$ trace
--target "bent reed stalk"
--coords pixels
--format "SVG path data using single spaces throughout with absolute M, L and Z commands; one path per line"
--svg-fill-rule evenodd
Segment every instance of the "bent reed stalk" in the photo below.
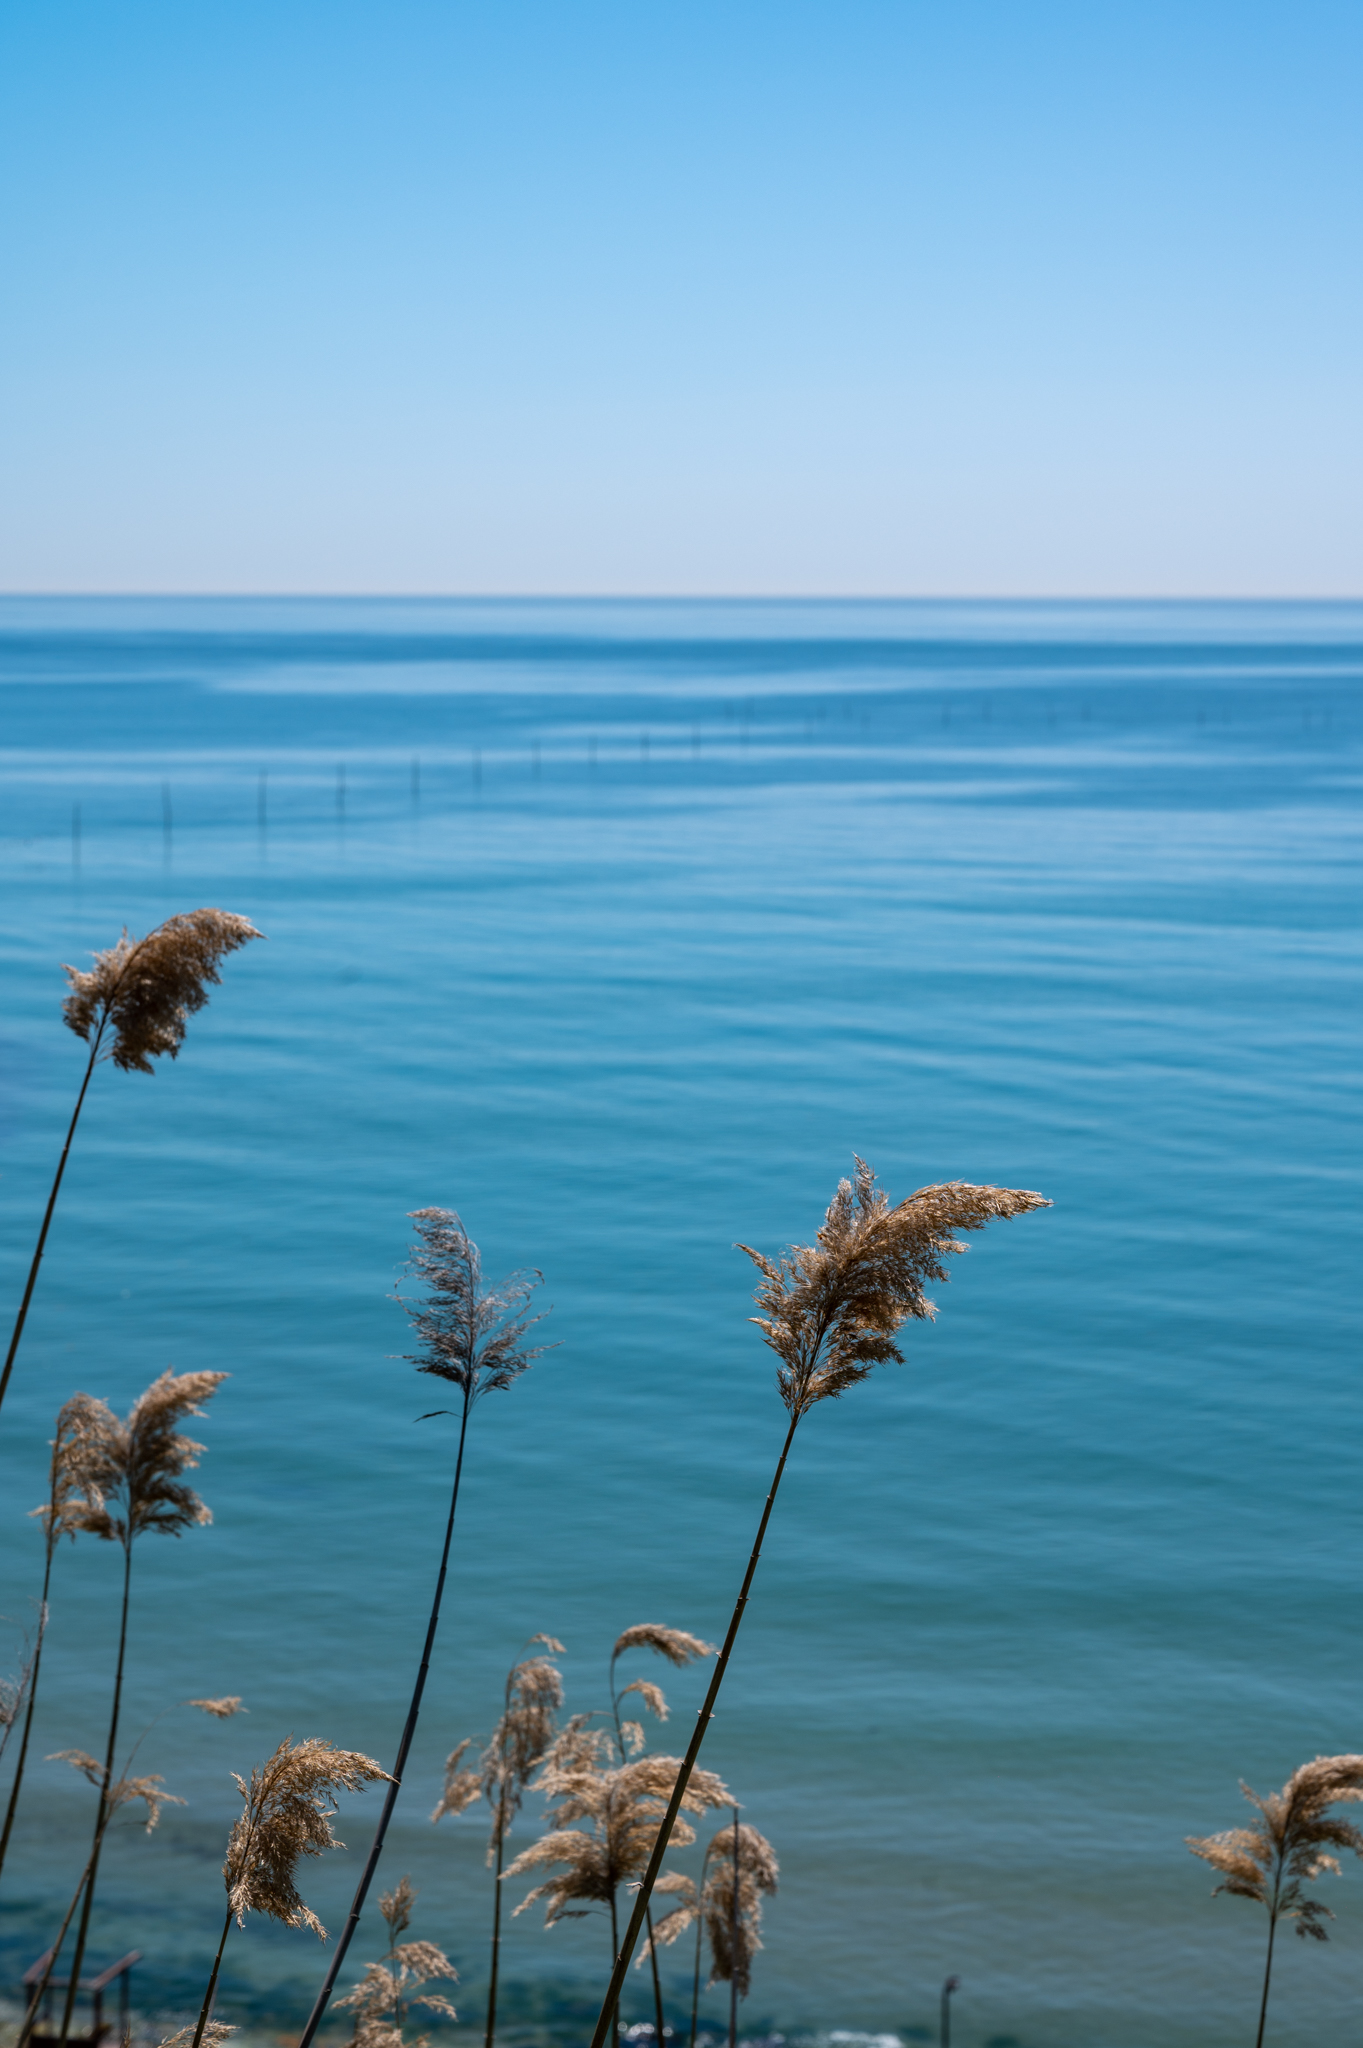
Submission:
M 244 917 L 210 907 L 172 916 L 140 942 L 129 938 L 126 928 L 116 946 L 94 955 L 95 967 L 87 972 L 64 966 L 72 990 L 63 1003 L 64 1022 L 91 1047 L 52 1185 L 0 1379 L 0 1407 L 4 1402 L 37 1280 L 73 1140 L 96 1065 L 106 1058 L 122 1069 L 153 1073 L 152 1060 L 164 1054 L 177 1058 L 189 1015 L 208 1003 L 207 985 L 221 983 L 217 968 L 222 956 L 263 935 Z M 111 1024 L 115 1037 L 107 1054 L 101 1050 Z
M 660 1869 L 728 1667 L 797 1427 L 808 1409 L 823 1399 L 838 1397 L 884 1362 L 904 1362 L 892 1336 L 910 1319 L 931 1320 L 936 1310 L 923 1291 L 926 1280 L 947 1281 L 946 1257 L 968 1249 L 952 1233 L 982 1229 L 989 1220 L 1016 1216 L 1051 1204 L 1037 1192 L 955 1182 L 925 1187 L 892 1209 L 870 1168 L 857 1157 L 855 1182 L 841 1182 L 813 1246 L 795 1246 L 778 1263 L 741 1244 L 763 1276 L 755 1297 L 764 1314 L 753 1318 L 778 1359 L 777 1384 L 790 1421 L 722 1648 L 630 1915 L 592 2037 L 591 2048 L 604 2048 Z
M 469 1419 L 474 1404 L 487 1392 L 510 1387 L 549 1346 L 525 1344 L 526 1333 L 544 1317 L 524 1314 L 533 1291 L 543 1280 L 538 1270 L 513 1274 L 495 1286 L 484 1286 L 480 1254 L 455 1211 L 431 1208 L 411 1213 L 420 1241 L 412 1250 L 408 1268 L 429 1289 L 425 1303 L 404 1305 L 422 1344 L 419 1354 L 406 1356 L 421 1371 L 461 1388 L 457 1456 L 439 1568 L 419 1666 L 383 1807 L 352 1903 L 313 2008 L 299 2038 L 298 2048 L 309 2048 L 327 2008 L 377 1868 L 415 1734 L 438 1627 L 460 1489 Z M 431 1411 L 423 1420 L 451 1411 Z

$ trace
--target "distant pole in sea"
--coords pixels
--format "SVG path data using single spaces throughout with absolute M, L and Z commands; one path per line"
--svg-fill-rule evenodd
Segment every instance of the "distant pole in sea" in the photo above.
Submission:
M 537 782 L 540 778 L 541 766 L 541 756 L 540 743 L 536 740 L 532 745 L 532 769 L 533 777 Z
M 481 750 L 475 747 L 472 751 L 472 780 L 475 788 L 481 788 L 482 776 Z
M 81 864 L 81 808 L 79 802 L 75 802 L 72 808 L 71 835 L 71 849 L 73 870 L 79 872 Z
M 940 2008 L 940 2048 L 950 2048 L 951 2019 L 950 2008 L 950 2001 L 953 1994 L 960 1986 L 960 1978 L 952 1974 L 945 1981 L 942 1989 Z
M 267 805 L 268 771 L 263 768 L 259 771 L 258 783 L 257 814 L 258 831 L 263 834 L 267 827 Z
M 421 786 L 420 762 L 418 757 L 414 756 L 411 763 L 411 777 L 410 781 L 411 799 L 414 805 L 420 802 Z
M 336 770 L 336 806 L 338 818 L 344 820 L 346 809 L 346 771 L 343 763 L 338 763 Z
M 168 782 L 162 781 L 162 792 L 163 855 L 167 866 L 171 860 L 173 831 L 173 816 L 170 786 Z

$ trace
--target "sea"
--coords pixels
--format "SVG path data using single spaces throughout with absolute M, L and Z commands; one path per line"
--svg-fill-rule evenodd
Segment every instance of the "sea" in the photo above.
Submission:
M 220 1865 L 243 1776 L 292 1734 L 393 1759 L 429 1609 L 457 1437 L 442 1384 L 418 1374 L 403 1298 L 416 1209 L 457 1210 L 492 1277 L 533 1268 L 545 1353 L 474 1412 L 445 1604 L 421 1722 L 378 1882 L 418 1888 L 411 1933 L 449 1953 L 459 2022 L 432 2021 L 435 2044 L 481 2041 L 492 1907 L 485 1809 L 431 1825 L 446 1753 L 492 1728 L 508 1670 L 537 1632 L 562 1640 L 567 1712 L 602 1712 L 616 1635 L 642 1621 L 722 1638 L 786 1426 L 743 1252 L 808 1243 L 858 1155 L 895 1199 L 947 1178 L 1037 1189 L 1055 1205 L 976 1236 L 893 1364 L 802 1421 L 704 1758 L 779 1857 L 740 2038 L 875 2048 L 936 2041 L 947 1978 L 954 2048 L 1246 2048 L 1256 2027 L 1267 1919 L 1188 1851 L 1317 1754 L 1363 1751 L 1363 1395 L 1359 1343 L 1363 606 L 1352 604 L 5 599 L 0 605 L 0 1289 L 17 1306 L 86 1052 L 62 1023 L 63 966 L 201 904 L 246 914 L 260 928 L 154 1075 L 96 1070 L 0 1425 L 0 1669 L 14 1675 L 36 1624 L 47 1451 L 57 1407 L 78 1389 L 124 1409 L 167 1368 L 229 1373 L 195 1430 L 212 1524 L 134 1545 L 123 1749 L 179 1799 L 149 1836 L 129 1811 L 109 1841 L 92 1928 L 92 1966 L 138 1950 L 131 2000 L 150 2034 L 195 2012 L 225 1910 Z M 0 1894 L 0 1988 L 10 2000 L 59 1923 L 84 1860 L 94 1794 L 57 1751 L 103 1749 L 116 1649 L 120 1552 L 88 1534 L 58 1552 L 29 1769 Z M 1315 1889 L 1336 1914 L 1327 1944 L 1280 1938 L 1266 2042 L 1313 2048 L 1363 2042 L 1363 1867 L 1351 1855 Z M 585 2044 L 611 1954 L 603 1911 L 546 1930 L 537 1906 L 506 1922 L 502 2041 Z M 271 2043 L 295 2040 L 327 1959 L 315 1935 L 255 1916 L 228 1938 L 218 2016 Z M 341 1801 L 338 1849 L 301 1865 L 301 1893 L 338 1928 L 379 1806 L 373 1789 Z M 671 1710 L 649 1747 L 681 1750 L 707 1675 L 636 1651 L 620 1674 L 661 1683 Z M 690 1936 L 663 1952 L 668 2027 L 689 2038 Z M 701 2040 L 727 2039 L 728 1993 L 702 1976 Z M 348 1984 L 386 1945 L 372 1905 L 345 1966 Z M 648 1973 L 633 1973 L 622 2021 L 647 2041 Z M 182 1702 L 226 1693 L 247 1710 L 217 1723 Z M 510 1845 L 528 1848 L 545 1819 L 531 1792 Z M 721 1811 L 675 1863 L 693 1871 Z

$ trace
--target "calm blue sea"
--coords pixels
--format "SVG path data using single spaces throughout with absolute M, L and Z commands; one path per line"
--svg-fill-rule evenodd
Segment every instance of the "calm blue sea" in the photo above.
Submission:
M 220 1858 L 241 1771 L 293 1730 L 392 1756 L 426 1611 L 453 1450 L 393 1300 L 415 1207 L 458 1207 L 494 1270 L 539 1266 L 556 1350 L 476 1413 L 451 1588 L 418 1747 L 384 1871 L 421 1887 L 414 1931 L 450 1949 L 469 2027 L 480 2024 L 490 1900 L 479 1818 L 429 1827 L 444 1752 L 494 1719 L 504 1670 L 533 1631 L 563 1638 L 572 1708 L 601 1706 L 610 1641 L 650 1619 L 719 1637 L 784 1428 L 737 1238 L 771 1250 L 809 1236 L 857 1151 L 898 1195 L 945 1176 L 1039 1187 L 1056 1207 L 978 1238 L 906 1359 L 803 1425 L 708 1753 L 782 1860 L 744 2030 L 928 2036 L 942 1978 L 957 1973 L 956 2048 L 1237 2048 L 1251 2039 L 1264 1927 L 1257 1907 L 1220 1897 L 1182 1839 L 1238 1823 L 1240 1778 L 1269 1789 L 1317 1752 L 1363 1748 L 1363 1414 L 1357 1333 L 1363 608 L 1357 606 L 8 601 L 0 606 L 3 1296 L 16 1301 L 84 1053 L 60 1022 L 61 964 L 202 902 L 250 914 L 270 940 L 234 958 L 174 1067 L 96 1077 L 0 1435 L 5 1669 L 37 1596 L 46 1445 L 57 1405 L 78 1387 L 125 1407 L 166 1366 L 231 1372 L 200 1430 L 213 1527 L 137 1550 L 127 1714 L 140 1762 L 190 1803 L 112 1845 L 93 1944 L 99 1961 L 137 1945 L 143 2004 L 173 2012 L 202 1984 L 221 1913 Z M 36 1749 L 100 1748 L 112 1672 L 117 1556 L 88 1537 L 58 1558 Z M 64 1765 L 37 1762 L 3 1895 L 6 1984 L 44 1945 L 82 1861 L 91 1795 Z M 1339 1916 L 1329 1947 L 1286 1941 L 1270 2028 L 1274 2048 L 1363 2040 L 1363 1867 L 1322 1885 Z M 512 1923 L 508 2037 L 573 2039 L 609 1956 L 602 1919 L 542 1931 L 535 1911 Z M 253 1922 L 228 1945 L 224 2013 L 283 2031 L 306 2011 L 323 1962 L 314 1937 Z M 349 1853 L 305 1869 L 305 1895 L 336 1926 L 377 1801 L 366 1794 L 342 1815 Z M 665 1739 L 685 1740 L 699 1682 L 639 1663 L 674 1699 Z M 213 1725 L 174 1702 L 230 1690 L 251 1716 Z M 684 1949 L 666 1969 L 677 2021 L 690 1968 Z

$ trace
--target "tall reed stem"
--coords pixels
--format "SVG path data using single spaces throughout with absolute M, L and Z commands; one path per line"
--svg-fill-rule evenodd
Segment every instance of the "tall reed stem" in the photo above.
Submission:
M 663 2048 L 664 2038 L 664 2019 L 660 1977 L 657 1956 L 657 1949 L 650 1909 L 646 1917 L 655 2007 L 655 2031 L 657 2048 Z
M 618 1953 L 618 1926 L 616 1896 L 615 1890 L 612 1889 L 610 1899 L 612 1953 Z M 616 2048 L 619 2043 L 618 2000 L 613 2012 L 613 2038 Z
M 218 1947 L 192 2043 L 190 2048 L 200 2048 L 213 2003 L 226 1941 L 232 1924 L 233 1912 L 229 1902 Z
M 28 1750 L 48 1614 L 48 1600 L 55 1543 L 49 1535 L 39 1616 L 39 1623 L 33 1663 L 29 1678 L 29 1688 L 19 1754 L 7 1807 L 3 1831 L 0 1835 L 0 1872 L 2 1872 L 13 1828 Z
M 25 2048 L 33 2032 L 62 1946 L 90 1875 L 94 1858 L 92 1856 L 87 1863 L 71 1899 L 56 1940 L 47 1957 L 43 1976 L 36 1987 L 14 2048 Z
M 57 1199 L 71 1146 L 93 1071 L 108 1018 L 107 1006 L 94 1039 L 49 1196 L 38 1239 L 0 1380 L 0 1407 L 3 1403 L 34 1291 Z
M 1271 1910 L 1266 1960 L 1256 2042 L 1256 2048 L 1262 2048 L 1268 2006 L 1276 1929 L 1276 1912 Z M 1277 1882 L 1275 1877 L 1275 1891 L 1274 1906 L 1276 1907 Z
M 319 1994 L 299 2041 L 298 2048 L 309 2048 L 327 2007 L 341 1967 L 359 1921 L 372 1878 L 377 1867 L 415 1732 L 439 1620 L 459 1493 L 472 1393 L 464 1388 L 456 1466 L 441 1559 L 422 1656 L 388 1789 L 373 1841 L 350 1910 Z
M 761 1552 L 762 1545 L 800 1416 L 798 1411 L 792 1416 L 758 1527 L 756 1537 L 726 1635 L 701 1708 L 627 1926 L 623 1944 L 618 1950 L 606 1995 L 591 2042 L 591 2048 L 603 2048 L 628 1969 L 691 1774 L 698 1757 L 737 1636 Z
M 698 2020 L 698 2007 L 700 1980 L 703 1916 L 698 1908 L 693 1979 L 693 1995 L 692 1999 L 689 2048 L 695 2048 Z M 703 1870 L 702 1872 L 702 1897 L 703 1895 Z
M 738 1964 L 738 1937 L 740 1858 L 739 1815 L 736 1807 L 734 1813 L 734 1838 L 730 1924 L 730 1943 L 731 1951 L 729 2048 L 737 2048 Z
M 499 1797 L 496 1836 L 496 1857 L 494 1887 L 494 1913 L 491 1956 L 490 1982 L 485 2033 L 485 2048 L 494 2048 L 499 1972 L 501 1906 L 501 1878 L 504 1860 L 504 1840 L 506 1825 L 506 1796 L 504 1782 Z M 503 1741 L 503 1762 L 505 1746 Z
M 103 1837 L 112 1810 L 107 1803 L 112 1780 L 123 1684 L 128 1619 L 133 1537 L 130 1529 L 125 1542 L 125 1565 L 116 1678 L 105 1764 L 100 1791 L 99 1812 L 85 1887 L 85 1897 L 61 2025 L 60 2048 L 66 2047 L 86 1946 Z

